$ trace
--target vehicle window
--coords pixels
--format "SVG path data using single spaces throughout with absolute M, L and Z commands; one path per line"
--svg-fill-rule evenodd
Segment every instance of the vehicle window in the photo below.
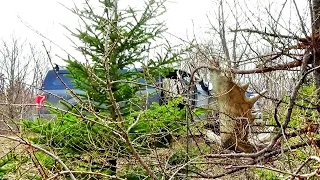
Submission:
M 55 72 L 54 71 L 50 71 L 48 72 L 43 84 L 43 89 L 47 90 L 60 89 L 66 89 L 66 87 L 64 85 L 57 76 Z M 65 73 L 61 73 L 59 72 L 58 74 L 61 79 L 69 88 L 73 88 L 74 86 L 71 79 L 67 76 L 69 76 L 69 73 L 63 72 Z

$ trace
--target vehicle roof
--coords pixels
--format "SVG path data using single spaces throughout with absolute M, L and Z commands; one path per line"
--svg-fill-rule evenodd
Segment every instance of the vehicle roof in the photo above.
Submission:
M 66 69 L 59 69 L 58 73 L 68 73 L 70 72 Z M 52 70 L 52 69 L 47 72 L 54 72 L 56 70 Z

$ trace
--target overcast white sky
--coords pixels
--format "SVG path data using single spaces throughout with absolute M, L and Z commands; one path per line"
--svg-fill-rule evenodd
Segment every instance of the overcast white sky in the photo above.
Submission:
M 10 39 L 11 35 L 23 39 L 27 39 L 28 42 L 35 43 L 40 47 L 44 39 L 31 30 L 22 23 L 18 16 L 35 29 L 58 44 L 69 52 L 74 53 L 71 42 L 64 36 L 68 36 L 70 34 L 60 25 L 62 24 L 66 25 L 72 29 L 79 26 L 75 16 L 59 3 L 61 3 L 68 7 L 73 8 L 73 0 L 0 0 L 0 21 L 2 26 L 0 29 L 0 38 L 6 40 Z M 212 0 L 201 0 L 201 2 L 192 0 L 173 0 L 167 3 L 168 12 L 164 15 L 169 32 L 177 35 L 182 38 L 186 39 L 187 32 L 192 36 L 193 26 L 193 21 L 194 23 L 195 30 L 200 36 L 204 31 L 203 27 L 207 26 L 208 22 L 206 16 L 208 12 L 212 7 Z M 136 6 L 143 5 L 144 0 L 121 0 L 121 6 L 125 5 Z M 64 55 L 61 50 L 51 45 L 52 54 Z M 60 63 L 59 58 L 54 57 L 54 61 Z M 78 3 L 82 1 L 74 0 Z M 47 45 L 51 44 L 45 41 Z
M 62 4 L 72 9 L 74 1 L 79 5 L 83 0 L 0 0 L 0 20 L 1 24 L 0 33 L 0 39 L 8 40 L 13 36 L 32 43 L 37 44 L 39 48 L 42 48 L 42 41 L 45 41 L 46 45 L 51 47 L 54 63 L 63 64 L 61 60 L 53 55 L 57 54 L 62 57 L 67 57 L 61 50 L 48 42 L 27 27 L 21 21 L 18 16 L 25 22 L 45 36 L 49 38 L 64 49 L 73 55 L 77 56 L 72 46 L 72 44 L 66 36 L 70 36 L 70 33 L 64 29 L 61 24 L 68 26 L 71 29 L 78 27 L 77 17 L 60 4 Z M 188 34 L 191 40 L 194 30 L 198 38 L 209 39 L 213 37 L 205 33 L 209 25 L 208 20 L 206 15 L 212 16 L 217 9 L 217 0 L 168 0 L 167 5 L 168 12 L 162 17 L 166 22 L 169 32 L 186 40 Z M 243 12 L 250 18 L 250 11 L 246 10 L 247 6 L 251 6 L 251 10 L 257 17 L 266 17 L 265 10 L 261 5 L 269 6 L 273 11 L 279 11 L 286 0 L 226 0 L 227 4 L 237 2 L 238 11 L 244 10 Z M 297 18 L 293 18 L 295 11 L 292 1 L 288 1 L 287 5 L 287 9 L 285 9 L 281 18 L 285 22 L 293 22 L 299 26 L 300 24 Z M 144 0 L 120 0 L 119 6 L 129 6 L 140 7 L 144 4 Z M 301 14 L 303 15 L 309 12 L 306 5 L 308 0 L 298 0 L 297 3 Z M 228 6 L 229 10 L 235 11 L 233 6 Z M 178 42 L 178 39 L 170 38 L 171 41 Z M 218 22 L 212 17 L 213 23 Z M 290 27 L 286 24 L 283 24 L 285 28 Z M 229 14 L 229 18 L 232 19 L 232 14 Z M 247 24 L 241 24 L 243 28 Z M 243 15 L 238 17 L 245 18 Z M 229 19 L 228 22 L 233 26 Z M 246 6 L 241 9 L 240 6 Z

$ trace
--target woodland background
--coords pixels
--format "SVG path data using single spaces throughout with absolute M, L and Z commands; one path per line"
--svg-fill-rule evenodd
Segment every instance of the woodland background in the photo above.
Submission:
M 219 179 L 317 179 L 320 159 L 319 155 L 320 67 L 319 31 L 320 27 L 320 0 L 306 0 L 306 8 L 298 7 L 297 2 L 293 0 L 259 2 L 251 4 L 240 1 L 215 1 L 214 15 L 207 17 L 211 25 L 208 31 L 210 39 L 200 40 L 195 33 L 192 40 L 181 40 L 181 44 L 173 46 L 165 37 L 166 31 L 165 23 L 158 19 L 166 10 L 166 2 L 162 0 L 154 0 L 146 1 L 144 7 L 120 9 L 117 4 L 118 0 L 85 1 L 83 6 L 67 9 L 79 17 L 79 28 L 71 29 L 64 25 L 70 33 L 69 39 L 73 42 L 75 50 L 82 54 L 86 62 L 80 62 L 68 51 L 66 57 L 57 56 L 65 61 L 77 87 L 87 92 L 87 96 L 78 95 L 79 103 L 76 107 L 65 104 L 70 109 L 66 113 L 52 108 L 57 117 L 51 120 L 42 119 L 30 120 L 35 111 L 34 100 L 47 70 L 53 68 L 52 55 L 46 44 L 31 44 L 24 40 L 14 36 L 9 40 L 2 40 L 0 46 L 0 112 L 1 144 L 0 175 L 1 179 Z M 184 84 L 184 93 L 168 92 L 175 96 L 165 105 L 153 104 L 151 108 L 142 107 L 138 110 L 131 107 L 144 101 L 146 97 L 135 95 L 141 86 L 137 82 L 137 77 L 144 77 L 149 85 L 155 85 L 154 77 L 167 74 L 174 68 L 179 68 L 207 81 L 211 82 L 209 69 L 217 64 L 234 75 L 235 81 L 241 84 L 249 82 L 249 90 L 255 92 L 268 91 L 263 95 L 261 109 L 263 117 L 252 125 L 251 137 L 264 132 L 271 136 L 268 142 L 256 152 L 249 153 L 237 152 L 222 148 L 216 143 L 209 140 L 206 135 L 211 125 L 219 121 L 219 117 L 211 115 L 219 113 L 214 104 L 207 107 L 195 108 L 190 105 L 188 85 Z M 122 75 L 117 74 L 118 69 L 136 67 L 141 66 L 146 73 Z M 87 103 L 86 99 L 109 104 L 108 109 L 100 109 Z M 201 121 L 194 121 L 193 117 L 205 112 L 209 117 Z M 125 107 L 120 107 L 117 103 L 124 100 L 130 103 Z M 177 108 L 179 103 L 185 103 L 184 109 Z M 117 160 L 115 173 L 113 169 L 113 160 Z M 41 32 L 33 31 L 41 37 Z M 169 34 L 174 37 L 179 35 Z

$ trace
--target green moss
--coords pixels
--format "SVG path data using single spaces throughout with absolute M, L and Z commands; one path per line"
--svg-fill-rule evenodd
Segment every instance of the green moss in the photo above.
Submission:
M 279 175 L 279 174 L 269 170 L 260 169 L 256 169 L 255 171 L 257 176 L 258 174 L 259 178 L 259 179 L 264 180 L 282 180 L 283 178 L 283 177 Z
M 53 169 L 52 168 L 55 164 L 55 160 L 53 158 L 46 154 L 40 151 L 39 151 L 35 153 L 36 157 L 39 161 L 41 164 L 42 165 L 49 169 Z

